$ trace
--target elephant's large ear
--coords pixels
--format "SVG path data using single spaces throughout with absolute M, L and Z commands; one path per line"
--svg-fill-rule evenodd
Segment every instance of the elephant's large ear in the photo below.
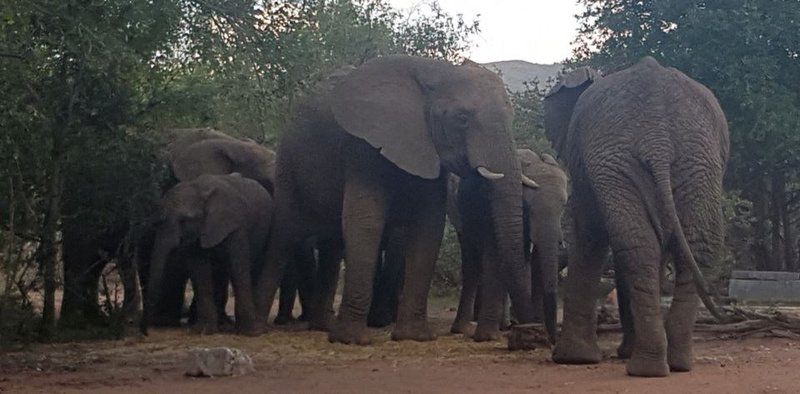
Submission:
M 179 181 L 188 181 L 196 178 L 204 174 L 209 174 L 222 175 L 232 172 L 234 164 L 232 157 L 235 157 L 237 152 L 230 152 L 228 148 L 232 145 L 244 143 L 233 140 L 232 141 L 216 139 L 196 142 L 184 150 L 173 160 L 171 164 L 173 172 Z
M 588 67 L 581 67 L 563 75 L 559 79 L 557 84 L 552 87 L 545 97 L 549 97 L 554 95 L 563 89 L 572 89 L 580 87 L 584 85 L 588 85 L 601 78 L 601 75 L 598 71 Z
M 566 153 L 566 140 L 570 122 L 575 106 L 583 92 L 597 80 L 602 78 L 598 71 L 583 67 L 561 76 L 558 83 L 550 90 L 543 100 L 545 133 L 558 154 L 564 158 Z
M 205 201 L 205 209 L 200 238 L 200 243 L 202 248 L 210 248 L 219 244 L 229 235 L 240 227 L 243 223 L 246 207 L 240 196 L 227 192 L 222 188 L 217 185 L 213 185 L 208 188 L 201 191 L 202 196 Z
M 389 56 L 370 61 L 361 66 L 339 80 L 333 90 L 330 103 L 335 119 L 342 128 L 350 134 L 365 140 L 374 147 L 380 149 L 382 155 L 406 172 L 427 179 L 438 178 L 440 171 L 440 159 L 434 145 L 427 126 L 426 115 L 426 97 L 425 92 L 428 87 L 421 79 L 429 77 L 420 73 L 452 65 L 439 61 L 402 56 Z

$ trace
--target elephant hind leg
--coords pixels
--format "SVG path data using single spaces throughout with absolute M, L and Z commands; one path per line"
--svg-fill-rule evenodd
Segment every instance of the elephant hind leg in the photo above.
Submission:
M 687 261 L 682 261 L 676 258 L 674 261 L 676 270 L 673 297 L 665 326 L 667 334 L 668 346 L 668 362 L 671 370 L 678 372 L 690 371 L 693 365 L 692 334 L 695 322 L 698 302 L 697 290 L 694 283 L 692 273 Z M 715 260 L 723 244 L 723 219 L 719 210 L 719 199 L 713 203 L 695 204 L 678 204 L 683 207 L 688 207 L 680 216 L 681 223 L 692 253 L 695 259 L 700 267 L 710 267 Z M 705 196 L 719 194 L 707 191 L 698 191 L 693 192 Z M 673 249 L 677 248 L 676 244 Z
M 338 239 L 327 239 L 318 242 L 318 255 L 319 267 L 317 273 L 313 279 L 314 285 L 313 297 L 310 301 L 309 310 L 309 329 L 314 330 L 326 331 L 330 329 L 331 324 L 334 313 L 333 305 L 339 276 L 343 250 L 342 240 Z
M 564 316 L 562 332 L 553 351 L 553 360 L 558 363 L 569 364 L 581 364 L 598 363 L 601 359 L 601 354 L 597 344 L 596 323 L 596 291 L 602 272 L 603 258 L 608 249 L 607 233 L 601 221 L 597 220 L 597 212 L 595 203 L 588 188 L 576 189 L 570 199 L 569 206 L 574 226 L 574 241 L 576 258 L 570 260 L 566 282 L 566 291 L 564 297 Z
M 667 362 L 667 342 L 660 307 L 660 268 L 662 260 L 661 245 L 642 204 L 636 200 L 635 194 L 631 193 L 612 194 L 608 192 L 606 202 L 611 201 L 615 205 L 606 205 L 610 240 L 615 260 L 624 277 L 625 288 L 629 293 L 635 335 L 632 354 L 627 364 L 627 371 L 629 375 L 649 377 L 666 376 L 670 373 Z

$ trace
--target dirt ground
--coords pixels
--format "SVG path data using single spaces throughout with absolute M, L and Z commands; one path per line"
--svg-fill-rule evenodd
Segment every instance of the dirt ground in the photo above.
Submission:
M 243 338 L 229 335 L 195 336 L 184 330 L 156 330 L 144 339 L 45 345 L 36 345 L 23 352 L 0 354 L 0 392 L 150 392 L 154 393 L 359 392 L 588 392 L 607 393 L 628 392 L 669 393 L 673 392 L 766 393 L 800 393 L 800 342 L 775 338 L 723 339 L 702 335 L 695 337 L 695 371 L 656 379 L 631 378 L 625 375 L 624 362 L 612 357 L 619 334 L 602 334 L 601 345 L 608 357 L 601 364 L 586 366 L 560 366 L 550 361 L 548 348 L 527 352 L 507 352 L 504 341 L 478 344 L 446 333 L 454 313 L 450 306 L 432 306 L 433 323 L 440 337 L 433 343 L 391 342 L 388 330 L 374 330 L 375 344 L 366 348 L 327 343 L 325 333 L 301 331 L 275 330 L 259 338 Z M 189 348 L 197 347 L 230 346 L 244 350 L 254 359 L 257 372 L 251 376 L 224 378 L 191 378 L 183 376 L 183 363 Z

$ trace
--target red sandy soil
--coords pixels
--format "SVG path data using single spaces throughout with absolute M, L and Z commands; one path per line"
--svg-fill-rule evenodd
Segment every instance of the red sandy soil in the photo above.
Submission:
M 155 330 L 149 337 L 124 340 L 45 345 L 35 345 L 22 352 L 0 354 L 0 392 L 138 392 L 161 393 L 362 392 L 576 392 L 616 393 L 620 392 L 675 393 L 795 393 L 800 392 L 800 342 L 778 338 L 721 339 L 699 334 L 695 339 L 695 371 L 654 379 L 626 377 L 624 361 L 612 358 L 619 334 L 601 335 L 601 346 L 608 357 L 598 365 L 580 366 L 561 366 L 550 361 L 548 348 L 525 352 L 507 352 L 503 341 L 479 344 L 446 333 L 453 314 L 448 307 L 435 307 L 433 323 L 440 336 L 434 343 L 389 342 L 389 330 L 373 330 L 375 345 L 363 347 L 329 344 L 324 333 L 286 330 L 275 330 L 259 338 L 245 338 L 228 335 L 198 336 L 183 330 Z M 251 376 L 223 378 L 189 378 L 183 376 L 183 363 L 188 349 L 199 346 L 231 346 L 244 350 L 254 359 L 257 372 Z

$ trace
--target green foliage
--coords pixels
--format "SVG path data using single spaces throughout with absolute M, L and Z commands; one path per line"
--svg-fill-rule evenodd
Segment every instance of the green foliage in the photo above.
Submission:
M 526 148 L 538 153 L 553 153 L 552 148 L 544 133 L 544 124 L 542 100 L 545 93 L 540 87 L 538 80 L 524 83 L 525 89 L 518 92 L 508 92 L 514 108 L 513 135 L 517 148 Z
M 445 228 L 444 235 L 440 249 L 432 285 L 435 296 L 449 296 L 456 293 L 461 283 L 461 259 L 460 246 L 455 228 L 448 223 Z
M 31 289 L 44 287 L 45 305 L 41 326 L 51 327 L 55 308 L 53 300 L 59 274 L 58 249 L 62 239 L 79 239 L 91 244 L 111 232 L 129 233 L 151 214 L 165 177 L 165 168 L 158 158 L 162 145 L 162 131 L 172 128 L 210 126 L 271 144 L 283 128 L 295 98 L 331 70 L 345 64 L 358 65 L 375 56 L 397 53 L 417 54 L 459 61 L 479 25 L 445 14 L 435 1 L 427 5 L 429 12 L 403 16 L 383 0 L 151 0 L 146 2 L 61 0 L 7 0 L 0 5 L 0 167 L 0 297 L 3 301 L 3 336 L 11 326 L 29 333 L 28 326 L 14 325 Z

